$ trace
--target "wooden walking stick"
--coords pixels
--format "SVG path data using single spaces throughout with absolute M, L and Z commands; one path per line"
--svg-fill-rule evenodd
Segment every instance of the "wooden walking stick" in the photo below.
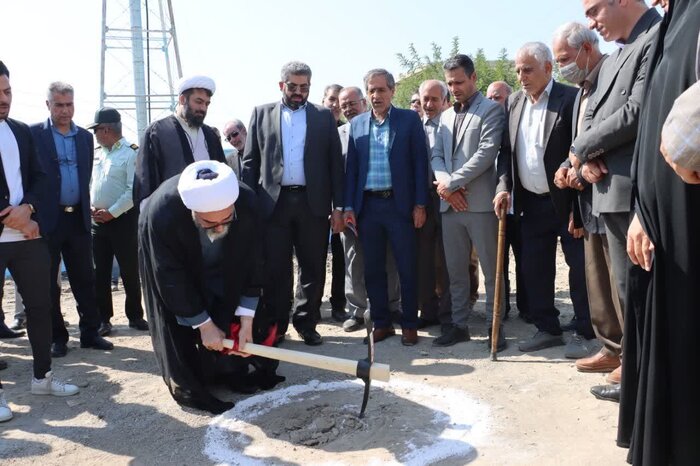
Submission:
M 497 250 L 496 279 L 495 285 L 491 340 L 491 361 L 497 361 L 497 350 L 501 320 L 502 294 L 504 282 L 503 271 L 503 266 L 505 251 L 506 217 L 507 207 L 507 202 L 502 202 L 499 208 L 498 245 Z

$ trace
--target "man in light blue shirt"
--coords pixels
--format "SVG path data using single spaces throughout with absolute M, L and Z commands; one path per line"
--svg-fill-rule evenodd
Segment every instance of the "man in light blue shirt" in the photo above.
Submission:
M 112 299 L 110 286 L 112 263 L 115 256 L 118 262 L 126 296 L 125 311 L 129 321 L 129 327 L 144 331 L 148 331 L 148 323 L 143 319 L 144 313 L 142 306 L 137 253 L 137 226 L 138 214 L 134 208 L 132 190 L 133 186 L 137 145 L 129 144 L 122 134 L 120 114 L 115 108 L 101 108 L 96 112 L 94 122 L 87 128 L 93 130 L 97 141 L 100 145 L 95 154 L 90 190 L 92 222 L 93 258 L 95 265 L 95 285 L 98 308 L 102 322 L 98 332 L 103 336 L 111 334 L 112 326 L 110 320 L 113 315 Z

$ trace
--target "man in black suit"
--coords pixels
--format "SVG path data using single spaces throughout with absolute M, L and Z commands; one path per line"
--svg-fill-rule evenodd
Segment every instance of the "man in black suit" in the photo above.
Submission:
M 279 86 L 282 93 L 282 101 L 256 107 L 251 118 L 242 164 L 242 180 L 257 191 L 260 213 L 264 221 L 266 276 L 264 291 L 264 303 L 278 318 L 278 338 L 283 338 L 289 323 L 293 282 L 292 255 L 295 251 L 299 266 L 299 284 L 294 302 L 293 324 L 307 345 L 318 345 L 323 342 L 315 327 L 320 318 L 320 310 L 325 274 L 325 262 L 328 244 L 328 218 L 330 213 L 333 233 L 342 231 L 343 165 L 340 142 L 335 120 L 328 109 L 307 103 L 310 87 L 311 71 L 307 64 L 292 61 L 283 66 Z
M 9 269 L 18 288 L 24 297 L 27 319 L 27 328 L 33 356 L 33 380 L 30 388 L 33 394 L 70 395 L 78 393 L 78 387 L 62 383 L 53 377 L 50 352 L 51 330 L 50 318 L 51 306 L 49 291 L 49 254 L 45 239 L 41 238 L 38 213 L 42 209 L 41 194 L 45 187 L 46 175 L 37 157 L 29 128 L 25 124 L 8 117 L 12 99 L 8 68 L 0 60 L 0 176 L 0 270 Z M 5 401 L 3 388 L 0 382 L 0 422 L 12 419 L 12 414 Z
M 74 112 L 74 91 L 71 85 L 61 82 L 54 82 L 49 86 L 46 104 L 51 116 L 44 122 L 31 125 L 31 130 L 38 156 L 47 173 L 47 186 L 43 193 L 41 216 L 43 223 L 41 232 L 47 236 L 51 260 L 51 277 L 57 277 L 62 255 L 80 318 L 81 347 L 111 351 L 113 344 L 98 335 L 100 320 L 96 302 L 94 273 L 92 259 L 91 214 L 89 185 L 93 162 L 94 143 L 92 135 L 86 130 L 75 125 L 72 120 Z M 61 312 L 59 283 L 51 279 L 52 318 L 53 336 L 52 353 L 54 357 L 66 356 L 69 336 Z
M 499 181 L 494 202 L 498 216 L 503 202 L 510 204 L 510 192 L 513 191 L 515 217 L 520 223 L 523 286 L 527 289 L 526 302 L 527 308 L 538 330 L 531 340 L 519 344 L 519 350 L 527 352 L 564 344 L 558 318 L 558 312 L 554 306 L 554 284 L 556 272 L 556 244 L 559 237 L 569 269 L 569 285 L 575 313 L 588 321 L 589 311 L 586 293 L 582 228 L 574 228 L 572 210 L 575 200 L 575 191 L 569 188 L 559 189 L 554 184 L 554 174 L 568 155 L 571 137 L 573 107 L 577 92 L 575 88 L 557 83 L 552 78 L 552 53 L 544 43 L 530 42 L 520 48 L 515 58 L 516 72 L 523 89 L 509 97 L 508 110 L 508 136 L 504 138 L 499 160 Z

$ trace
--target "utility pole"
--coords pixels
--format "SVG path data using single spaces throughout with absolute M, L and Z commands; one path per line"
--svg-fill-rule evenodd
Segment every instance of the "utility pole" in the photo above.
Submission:
M 177 104 L 177 96 L 174 82 L 182 76 L 182 71 L 171 0 L 102 0 L 101 68 L 100 81 L 100 106 L 114 107 L 121 112 L 125 135 L 134 136 L 140 141 L 145 130 L 150 123 L 172 112 Z

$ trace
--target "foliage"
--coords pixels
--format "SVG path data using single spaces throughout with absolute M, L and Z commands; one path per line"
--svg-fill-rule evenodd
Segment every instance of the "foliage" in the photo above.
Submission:
M 398 80 L 394 102 L 398 107 L 409 108 L 411 95 L 417 92 L 421 82 L 428 79 L 444 80 L 443 64 L 446 59 L 442 55 L 442 47 L 431 42 L 432 56 L 420 55 L 413 43 L 409 43 L 408 54 L 396 53 L 397 58 L 404 72 Z M 499 80 L 505 81 L 515 89 L 519 88 L 514 68 L 514 64 L 508 57 L 506 48 L 500 51 L 497 60 L 488 60 L 485 55 L 483 49 L 478 49 L 475 55 L 469 54 L 474 62 L 477 75 L 477 87 L 483 94 L 491 82 Z M 449 57 L 460 53 L 459 37 L 453 37 Z

